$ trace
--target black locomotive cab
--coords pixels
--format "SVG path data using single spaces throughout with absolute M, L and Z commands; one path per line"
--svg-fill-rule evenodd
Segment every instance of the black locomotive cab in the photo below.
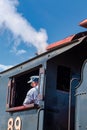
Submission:
M 79 120 L 79 112 L 83 112 L 84 108 L 83 106 L 82 106 L 80 110 L 81 103 L 83 105 L 87 99 L 85 98 L 84 102 L 84 97 L 79 94 L 78 96 L 78 92 L 82 92 L 84 87 L 86 89 L 85 84 L 78 85 L 81 83 L 81 75 L 82 67 L 84 62 L 87 58 L 87 32 L 83 32 L 85 33 L 80 33 L 74 37 L 75 39 L 64 44 L 51 49 L 29 60 L 10 69 L 2 72 L 0 72 L 0 88 L 1 92 L 0 96 L 1 102 L 0 120 L 1 118 L 0 125 L 0 130 L 30 130 L 28 129 L 35 130 L 78 130 L 80 126 L 80 122 L 83 129 L 83 126 L 87 127 L 84 124 L 86 124 L 87 118 L 85 118 L 80 114 L 83 118 Z M 26 94 L 31 87 L 28 83 L 29 78 L 34 75 L 39 75 L 39 93 L 41 97 L 39 104 L 39 105 L 32 103 L 26 106 L 22 105 L 25 98 Z M 84 72 L 85 78 L 87 74 L 84 70 Z M 87 70 L 87 65 L 86 63 L 85 70 Z M 81 97 L 81 101 L 80 103 L 79 97 Z M 80 88 L 77 87 L 84 86 Z M 86 94 L 85 92 L 85 96 L 86 98 Z M 84 123 L 84 119 L 85 119 L 85 123 Z

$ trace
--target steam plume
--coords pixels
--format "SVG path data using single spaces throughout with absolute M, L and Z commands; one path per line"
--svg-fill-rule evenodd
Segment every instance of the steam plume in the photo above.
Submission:
M 17 12 L 17 5 L 19 4 L 18 0 L 0 0 L 0 27 L 2 28 L 3 26 L 7 29 L 11 31 L 13 33 L 14 37 L 20 37 L 25 43 L 26 44 L 30 46 L 31 43 L 35 48 L 36 46 L 36 48 L 38 52 L 42 52 L 46 50 L 45 49 L 47 45 L 47 38 L 48 40 L 47 34 L 45 29 L 41 29 L 37 32 L 35 28 L 31 26 L 31 25 L 22 15 Z

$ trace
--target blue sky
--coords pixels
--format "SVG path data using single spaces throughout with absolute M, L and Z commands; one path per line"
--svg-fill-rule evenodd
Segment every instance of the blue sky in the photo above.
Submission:
M 37 52 L 39 53 L 44 52 L 47 45 L 60 40 L 68 36 L 79 32 L 86 31 L 87 29 L 78 26 L 79 22 L 87 18 L 87 0 L 82 1 L 82 0 L 33 0 L 0 0 L 0 71 L 1 71 L 8 68 L 9 67 L 16 65 L 29 59 L 35 56 L 36 51 Z

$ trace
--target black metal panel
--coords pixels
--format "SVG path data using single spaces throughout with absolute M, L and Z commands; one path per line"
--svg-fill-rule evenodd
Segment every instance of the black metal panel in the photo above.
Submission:
M 87 60 L 86 60 L 83 65 L 82 70 L 81 81 L 79 85 L 76 89 L 76 108 L 75 115 L 76 113 L 75 118 L 76 116 L 75 121 L 75 129 L 78 130 L 83 130 L 87 129 L 87 115 L 86 117 L 87 109 Z

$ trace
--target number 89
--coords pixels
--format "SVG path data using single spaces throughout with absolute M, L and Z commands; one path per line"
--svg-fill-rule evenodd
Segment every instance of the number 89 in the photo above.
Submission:
M 8 126 L 7 130 L 14 130 L 13 128 L 15 128 L 15 130 L 20 130 L 21 130 L 21 121 L 20 117 L 17 117 L 14 122 L 13 118 L 10 118 L 8 121 Z

